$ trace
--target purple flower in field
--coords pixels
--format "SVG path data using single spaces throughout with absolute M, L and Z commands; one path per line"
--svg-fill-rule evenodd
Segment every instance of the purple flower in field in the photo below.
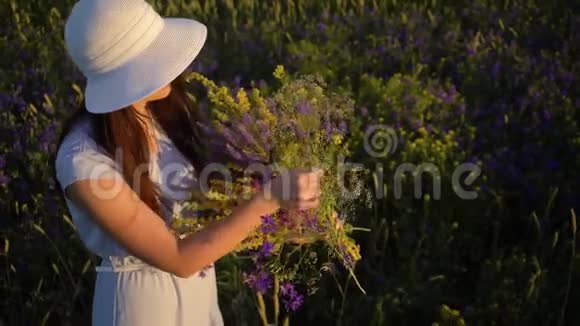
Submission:
M 319 31 L 324 31 L 326 29 L 326 25 L 322 22 L 319 22 L 318 27 Z
M 237 129 L 241 134 L 244 140 L 247 144 L 253 144 L 254 142 L 254 138 L 252 134 L 247 130 L 245 126 L 241 125 L 239 125 Z
M 261 120 L 256 123 L 262 139 L 267 147 L 266 150 L 269 150 L 271 145 L 270 139 L 272 138 L 272 134 L 270 129 L 266 122 Z
M 294 295 L 292 294 L 296 293 L 294 285 L 291 283 L 287 282 L 281 284 L 280 289 L 281 294 L 287 296 Z
M 236 160 L 240 161 L 244 159 L 244 157 L 240 151 L 236 149 L 229 144 L 228 143 L 225 147 L 226 149 L 226 153 Z
M 55 132 L 56 126 L 52 124 L 42 132 L 39 139 L 41 148 L 43 151 L 48 152 L 54 140 L 55 136 Z
M 307 137 L 307 136 L 298 123 L 294 121 L 290 122 L 289 123 L 289 129 L 293 131 L 296 136 L 300 139 L 306 139 Z
M 327 138 L 331 136 L 333 131 L 332 125 L 328 116 L 326 116 L 323 123 L 323 127 L 325 132 L 325 135 Z
M 354 268 L 354 261 L 352 257 L 348 252 L 345 246 L 341 244 L 341 245 L 338 246 L 338 251 L 342 259 L 342 261 L 345 267 L 350 269 Z
M 290 227 L 294 226 L 294 223 L 290 217 L 288 211 L 284 209 L 282 209 L 278 211 L 278 216 L 279 220 L 282 225 Z
M 315 216 L 309 215 L 305 220 L 307 228 L 308 228 L 316 232 L 320 232 L 324 230 L 323 229 L 318 220 Z
M 253 124 L 254 122 L 254 121 L 253 117 L 247 112 L 242 115 L 242 123 L 247 126 Z
M 341 121 L 339 124 L 339 125 L 338 129 L 341 134 L 346 134 L 348 130 L 348 127 L 345 121 Z
M 297 112 L 304 115 L 312 113 L 311 112 L 311 108 L 309 103 L 305 101 L 303 101 L 297 105 Z
M 438 95 L 439 97 L 444 103 L 449 104 L 453 102 L 455 98 L 457 93 L 454 87 L 452 87 L 449 91 L 441 90 Z
M 0 169 L 3 169 L 6 165 L 6 160 L 4 155 L 0 155 Z
M 277 227 L 276 222 L 271 214 L 267 214 L 269 215 L 262 216 L 262 224 L 260 228 L 262 233 L 269 234 L 274 233 L 279 228 Z
M 260 254 L 264 256 L 269 256 L 274 248 L 274 244 L 268 241 L 265 241 L 262 246 L 260 250 Z
M 236 144 L 237 142 L 237 138 L 235 133 L 229 128 L 224 128 L 222 135 L 228 144 Z
M 280 290 L 282 297 L 282 301 L 284 304 L 287 311 L 294 311 L 298 310 L 304 301 L 304 296 L 297 292 L 293 284 L 289 283 L 283 283 L 280 288 Z
M 304 296 L 300 294 L 299 294 L 293 298 L 285 300 L 283 300 L 283 302 L 287 311 L 297 311 L 302 305 L 304 301 Z
M 259 292 L 263 294 L 267 292 L 268 289 L 272 287 L 273 282 L 270 275 L 264 271 L 257 271 L 257 272 L 249 274 L 244 273 L 243 278 L 244 276 L 244 282 L 250 286 L 254 290 Z

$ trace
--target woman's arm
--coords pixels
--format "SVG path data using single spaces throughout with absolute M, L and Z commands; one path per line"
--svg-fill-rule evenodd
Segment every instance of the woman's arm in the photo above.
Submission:
M 235 208 L 230 216 L 215 223 L 198 232 L 181 239 L 176 237 L 161 218 L 145 204 L 125 182 L 111 179 L 87 180 L 78 181 L 66 187 L 65 191 L 68 198 L 83 209 L 117 241 L 137 257 L 153 266 L 181 277 L 188 277 L 230 252 L 261 223 L 261 216 L 276 211 L 282 205 L 290 207 L 312 208 L 318 205 L 320 173 L 298 173 L 292 173 L 289 182 L 284 186 L 281 181 L 276 181 L 272 186 L 274 199 L 266 199 L 263 192 L 259 192 L 248 201 Z M 119 189 L 119 183 L 123 184 L 114 196 L 99 196 L 103 189 Z M 282 198 L 281 194 L 284 187 L 290 190 L 291 198 Z M 96 193 L 95 189 L 101 189 Z

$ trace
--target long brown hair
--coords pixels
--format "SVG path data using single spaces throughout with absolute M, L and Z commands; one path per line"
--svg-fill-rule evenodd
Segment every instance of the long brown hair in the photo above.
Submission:
M 151 157 L 149 144 L 143 139 L 148 139 L 138 113 L 130 107 L 103 114 L 94 114 L 87 111 L 85 106 L 82 102 L 79 109 L 64 123 L 58 144 L 59 147 L 64 138 L 79 120 L 85 117 L 90 118 L 96 143 L 103 147 L 113 157 L 116 150 L 120 150 L 122 154 L 122 169 L 124 177 L 133 188 L 137 184 L 140 189 L 134 189 L 148 206 L 157 213 L 161 214 L 159 195 L 159 191 L 149 176 L 148 169 L 139 174 L 139 182 L 131 182 L 135 171 L 139 166 L 148 166 Z M 196 108 L 192 99 L 188 97 L 184 73 L 171 82 L 171 90 L 169 95 L 165 98 L 147 103 L 152 115 L 176 147 L 193 166 L 196 171 L 200 171 L 211 161 L 222 161 L 233 160 L 232 157 L 220 156 L 210 153 L 208 144 L 205 140 L 209 138 L 206 132 L 200 125 L 207 123 L 207 116 Z

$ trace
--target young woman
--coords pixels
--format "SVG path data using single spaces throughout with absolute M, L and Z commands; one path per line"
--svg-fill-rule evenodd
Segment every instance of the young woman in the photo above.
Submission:
M 206 39 L 206 27 L 197 21 L 180 18 L 162 18 L 144 0 L 80 0 L 74 7 L 66 22 L 65 37 L 67 51 L 87 79 L 84 107 L 66 123 L 55 160 L 56 174 L 80 237 L 88 249 L 102 258 L 97 275 L 92 314 L 92 325 L 142 326 L 153 325 L 223 325 L 217 299 L 215 273 L 212 267 L 215 261 L 229 252 L 260 224 L 261 216 L 276 211 L 279 207 L 312 208 L 319 204 L 321 172 L 291 170 L 286 178 L 277 178 L 270 181 L 268 194 L 261 191 L 235 209 L 229 217 L 185 238 L 177 238 L 166 225 L 174 215 L 181 213 L 183 202 L 197 185 L 196 178 L 211 161 L 202 131 L 194 124 L 199 114 L 186 95 L 182 74 L 198 54 Z

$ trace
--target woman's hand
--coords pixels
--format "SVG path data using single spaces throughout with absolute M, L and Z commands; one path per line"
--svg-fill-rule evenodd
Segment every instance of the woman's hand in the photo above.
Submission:
M 281 208 L 290 210 L 295 209 L 310 209 L 318 207 L 321 193 L 320 186 L 321 179 L 323 175 L 323 170 L 319 169 L 312 170 L 312 169 L 301 168 L 295 169 L 285 170 L 266 184 L 262 189 L 266 198 L 275 202 Z

